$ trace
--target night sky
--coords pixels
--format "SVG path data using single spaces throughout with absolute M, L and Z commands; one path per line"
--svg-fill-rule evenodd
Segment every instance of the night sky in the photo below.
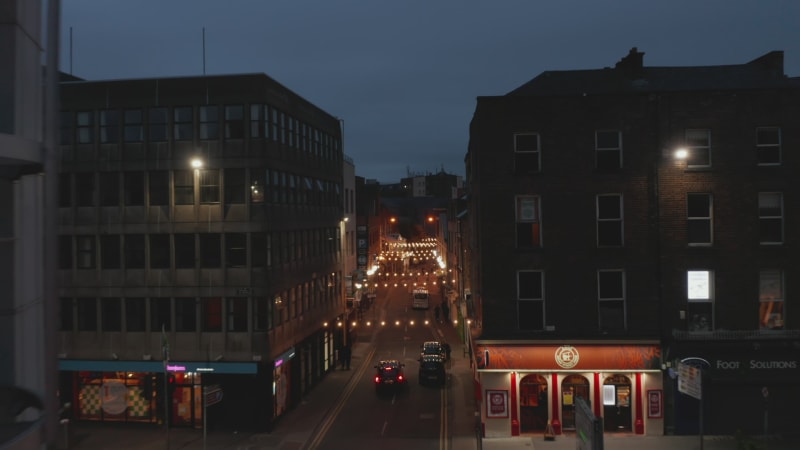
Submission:
M 411 174 L 447 173 L 463 175 L 469 125 L 478 96 L 503 95 L 547 70 L 597 69 L 612 66 L 636 46 L 643 53 L 645 66 L 696 66 L 746 63 L 772 50 L 784 50 L 786 75 L 800 77 L 800 0 L 673 0 L 660 2 L 637 0 L 140 0 L 134 1 L 62 0 L 60 63 L 63 71 L 88 80 L 144 78 L 202 75 L 206 75 L 264 73 L 344 122 L 344 151 L 354 159 L 357 175 L 389 184 Z

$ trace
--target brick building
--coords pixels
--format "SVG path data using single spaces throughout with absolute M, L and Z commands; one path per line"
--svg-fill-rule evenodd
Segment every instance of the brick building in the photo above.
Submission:
M 783 52 L 774 51 L 745 64 L 701 67 L 646 67 L 641 53 L 634 48 L 612 68 L 593 70 L 547 71 L 504 96 L 479 97 L 470 129 L 467 169 L 469 212 L 470 292 L 478 313 L 474 343 L 485 431 L 489 437 L 541 431 L 549 420 L 557 432 L 574 429 L 577 398 L 581 397 L 604 422 L 605 430 L 649 434 L 698 432 L 698 400 L 678 389 L 678 367 L 702 368 L 706 433 L 761 432 L 768 399 L 770 431 L 787 431 L 800 387 L 800 324 L 789 315 L 798 301 L 784 295 L 800 274 L 800 263 L 790 250 L 796 243 L 800 159 L 790 150 L 800 146 L 800 80 L 783 75 Z M 489 399 L 497 400 L 507 408 L 492 408 Z

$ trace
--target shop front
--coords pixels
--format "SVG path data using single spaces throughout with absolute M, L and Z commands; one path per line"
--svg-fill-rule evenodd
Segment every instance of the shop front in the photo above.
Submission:
M 792 343 L 762 342 L 757 344 L 740 342 L 721 344 L 693 342 L 691 346 L 686 345 L 672 363 L 669 372 L 674 398 L 674 421 L 676 434 L 699 434 L 702 414 L 703 434 L 730 435 L 741 433 L 748 435 L 764 435 L 797 432 L 797 401 L 800 397 L 800 348 Z M 687 364 L 700 369 L 701 400 L 683 392 L 679 385 L 679 364 Z
M 212 363 L 171 361 L 166 365 L 161 361 L 59 360 L 60 380 L 59 393 L 62 403 L 71 403 L 71 414 L 74 419 L 90 421 L 164 424 L 165 418 L 171 427 L 202 427 L 205 405 L 204 387 L 214 385 L 224 397 L 224 402 L 217 409 L 233 410 L 234 414 L 224 414 L 225 418 L 239 419 L 251 405 L 253 393 L 267 391 L 257 386 L 266 380 L 265 372 L 255 363 L 233 362 L 216 362 Z M 213 425 L 223 425 L 224 418 L 219 418 Z M 266 417 L 254 418 L 264 421 Z M 240 409 L 244 413 L 236 414 Z
M 663 435 L 663 396 L 660 347 L 655 343 L 629 343 L 579 344 L 575 345 L 478 342 L 474 345 L 481 393 L 480 398 L 485 436 L 499 437 L 548 432 L 559 434 L 576 429 L 576 407 L 578 399 L 585 401 L 596 416 L 603 418 L 605 431 L 655 435 Z

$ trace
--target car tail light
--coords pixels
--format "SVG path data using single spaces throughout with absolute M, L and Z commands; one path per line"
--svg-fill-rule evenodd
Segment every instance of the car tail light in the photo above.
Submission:
M 404 379 L 405 378 L 401 375 L 398 375 L 398 382 L 402 382 Z
M 375 376 L 374 381 L 376 383 L 380 383 L 381 379 L 380 376 Z

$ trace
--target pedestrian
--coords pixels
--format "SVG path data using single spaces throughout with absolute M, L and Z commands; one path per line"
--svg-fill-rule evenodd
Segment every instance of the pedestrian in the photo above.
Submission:
M 449 343 L 445 342 L 444 345 L 444 347 L 446 355 L 446 359 L 449 361 L 451 357 L 451 347 Z
M 434 309 L 434 311 L 435 319 L 437 323 L 440 322 L 440 307 L 437 305 Z
M 448 301 L 443 301 L 442 306 L 442 310 L 443 320 L 446 322 L 450 320 L 450 313 L 449 306 L 447 302 Z

